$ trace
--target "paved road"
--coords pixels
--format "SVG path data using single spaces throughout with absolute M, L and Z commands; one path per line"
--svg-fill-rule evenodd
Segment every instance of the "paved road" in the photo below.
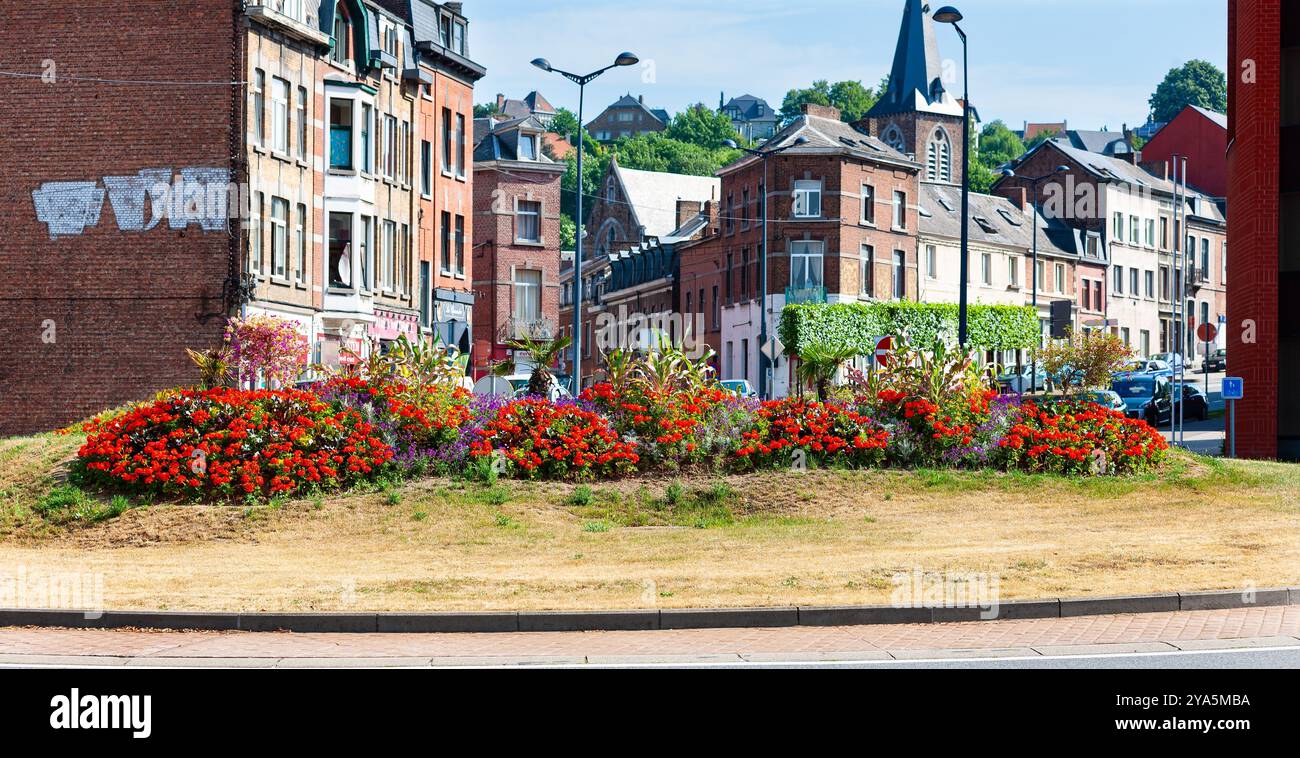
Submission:
M 559 633 L 442 634 L 314 634 L 13 629 L 0 630 L 0 667 L 61 666 L 94 667 L 472 667 L 532 666 L 695 667 L 934 667 L 979 666 L 1031 668 L 1044 667 L 1208 666 L 1228 661 L 1258 665 L 1294 665 L 1300 661 L 1300 605 L 1224 610 L 942 624 L 904 624 L 879 626 Z M 1254 651 L 1245 657 L 1221 658 L 1238 647 Z

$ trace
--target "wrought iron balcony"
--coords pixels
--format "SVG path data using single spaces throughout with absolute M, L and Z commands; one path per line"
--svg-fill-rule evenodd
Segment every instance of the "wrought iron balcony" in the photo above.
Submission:
M 787 305 L 808 304 L 825 304 L 827 301 L 827 292 L 825 286 L 819 286 L 815 287 L 787 287 L 785 291 L 785 301 Z
M 553 320 L 544 318 L 536 319 L 510 318 L 501 327 L 498 332 L 498 341 L 504 341 L 524 339 L 541 340 L 548 340 L 554 338 L 556 334 L 556 325 Z

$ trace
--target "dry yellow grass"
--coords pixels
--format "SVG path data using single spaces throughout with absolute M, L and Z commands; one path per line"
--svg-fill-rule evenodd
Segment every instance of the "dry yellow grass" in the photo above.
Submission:
M 1300 575 L 1300 470 L 1288 465 L 1211 461 L 1179 454 L 1168 472 L 1135 480 L 1069 481 L 1048 477 L 938 472 L 819 472 L 682 480 L 659 479 L 592 485 L 583 491 L 571 485 L 502 482 L 492 488 L 449 480 L 418 481 L 391 491 L 288 503 L 278 507 L 149 506 L 97 525 L 53 528 L 33 525 L 30 504 L 53 484 L 48 465 L 68 453 L 52 438 L 34 438 L 17 454 L 11 441 L 0 442 L 0 495 L 9 497 L 6 535 L 0 538 L 0 575 L 21 567 L 30 575 L 56 571 L 103 572 L 107 607 L 124 609 L 293 610 L 458 610 L 559 609 L 886 603 L 898 572 L 980 572 L 997 577 L 1002 599 L 1297 585 Z

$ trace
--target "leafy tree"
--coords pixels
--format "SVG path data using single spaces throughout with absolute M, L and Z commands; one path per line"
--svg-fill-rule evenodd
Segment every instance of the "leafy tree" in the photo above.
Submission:
M 557 109 L 556 114 L 548 127 L 548 131 L 558 134 L 571 137 L 578 133 L 580 126 L 576 116 L 572 111 L 562 107 Z
M 1048 376 L 1067 378 L 1062 382 L 1066 394 L 1070 394 L 1076 387 L 1083 389 L 1100 388 L 1108 386 L 1112 374 L 1122 369 L 1133 353 L 1117 335 L 1102 333 L 1072 332 L 1068 340 L 1051 343 L 1039 353 L 1039 361 Z
M 830 96 L 831 104 L 840 109 L 842 114 L 842 120 L 851 123 L 858 121 L 875 105 L 879 95 L 863 85 L 860 81 L 840 81 L 831 86 Z
M 969 167 L 971 192 L 988 193 L 1001 176 L 990 168 L 981 160 L 971 162 Z
M 1025 152 L 1025 147 L 1021 139 L 1000 120 L 996 120 L 985 125 L 981 133 L 979 157 L 979 162 L 990 169 L 996 169 L 1003 164 L 1016 160 Z
M 474 105 L 473 117 L 477 119 L 480 118 L 486 118 L 495 115 L 499 112 L 497 104 L 494 102 Z
M 710 176 L 722 167 L 738 159 L 742 153 L 728 148 L 712 149 L 668 137 L 661 133 L 649 133 L 619 140 L 611 148 L 621 165 L 628 168 L 700 176 Z
M 1227 85 L 1225 73 L 1211 63 L 1200 59 L 1196 59 L 1170 70 L 1163 81 L 1159 84 L 1149 101 L 1152 120 L 1159 122 L 1169 122 L 1188 105 L 1194 105 L 1222 113 L 1227 111 Z
M 611 154 L 607 149 L 588 135 L 584 135 L 585 152 L 583 170 L 584 218 L 590 215 L 590 211 L 609 166 Z M 577 171 L 577 151 L 563 160 L 566 165 L 566 172 L 562 179 L 561 212 L 576 220 L 576 193 L 578 184 Z
M 789 122 L 802 115 L 802 106 L 807 103 L 838 108 L 841 112 L 841 120 L 848 122 L 858 121 L 874 105 L 883 89 L 876 91 L 866 87 L 859 81 L 843 81 L 832 84 L 825 80 L 817 80 L 808 88 L 790 90 L 786 95 L 781 106 L 780 115 L 783 121 Z
M 710 150 L 723 149 L 725 140 L 734 140 L 738 143 L 743 143 L 744 139 L 736 131 L 728 117 L 701 104 L 697 104 L 676 115 L 663 133 L 665 137 Z
M 576 224 L 571 216 L 563 213 L 560 220 L 560 250 L 574 250 L 576 247 Z

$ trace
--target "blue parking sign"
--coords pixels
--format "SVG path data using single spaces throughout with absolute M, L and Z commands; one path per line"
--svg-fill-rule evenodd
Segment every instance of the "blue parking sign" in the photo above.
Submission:
M 1244 397 L 1244 379 L 1235 377 L 1224 377 L 1222 384 L 1222 393 L 1224 400 L 1242 400 Z

